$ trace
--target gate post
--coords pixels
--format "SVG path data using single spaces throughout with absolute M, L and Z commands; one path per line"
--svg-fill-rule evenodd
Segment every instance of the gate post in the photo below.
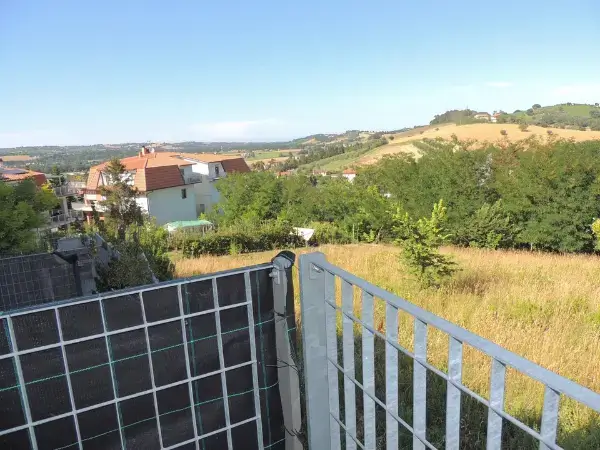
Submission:
M 284 424 L 286 430 L 285 441 L 285 450 L 302 450 L 302 445 L 296 434 L 302 428 L 301 413 L 301 403 L 298 370 L 294 358 L 297 359 L 296 344 L 296 329 L 292 272 L 295 255 L 290 252 L 281 252 L 272 260 L 274 267 L 271 275 L 273 282 L 276 346 L 278 369 L 279 391 L 282 405 Z
M 325 297 L 325 271 L 314 265 L 320 261 L 325 262 L 325 255 L 321 253 L 314 253 L 307 255 L 299 256 L 301 309 L 302 334 L 305 386 L 306 409 L 308 433 L 308 446 L 310 450 L 330 449 L 331 437 L 328 372 Z

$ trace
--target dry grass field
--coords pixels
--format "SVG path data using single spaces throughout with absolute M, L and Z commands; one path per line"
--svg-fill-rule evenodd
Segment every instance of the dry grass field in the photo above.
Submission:
M 457 126 L 453 124 L 423 127 L 407 132 L 395 134 L 393 139 L 387 144 L 368 153 L 358 160 L 357 164 L 373 164 L 384 156 L 404 152 L 418 154 L 418 149 L 409 143 L 426 138 L 433 139 L 437 138 L 450 139 L 455 134 L 459 140 L 476 140 L 482 142 L 495 142 L 504 138 L 500 133 L 501 129 L 507 131 L 506 139 L 512 141 L 521 140 L 534 135 L 545 138 L 549 129 L 553 135 L 566 139 L 573 139 L 577 141 L 600 139 L 600 131 L 585 131 L 550 128 L 544 128 L 536 126 L 529 126 L 528 131 L 524 132 L 520 131 L 517 124 L 502 124 L 482 123 Z
M 450 321 L 591 389 L 600 393 L 600 258 L 593 256 L 543 254 L 539 253 L 448 248 L 445 252 L 453 255 L 462 270 L 440 290 L 423 290 L 412 280 L 398 260 L 398 250 L 394 247 L 370 245 L 322 246 L 329 261 Z M 566 448 L 600 448 L 600 416 L 568 399 L 561 399 L 559 443 Z M 512 370 L 508 370 L 505 409 L 533 427 L 539 429 L 539 416 L 543 402 L 543 386 Z M 178 276 L 189 276 L 268 261 L 277 251 L 254 254 L 177 260 L 176 267 Z M 487 399 L 490 371 L 489 358 L 465 345 L 463 374 L 464 384 Z M 448 337 L 430 327 L 428 354 L 429 361 L 442 370 L 447 370 Z M 480 425 L 483 429 L 463 437 L 469 448 L 478 448 L 481 432 L 485 437 L 485 411 L 478 411 L 466 405 L 464 410 L 471 411 L 468 421 L 482 414 Z M 399 343 L 412 351 L 412 319 L 400 312 Z M 382 332 L 385 328 L 385 314 L 383 305 L 376 305 L 376 326 Z M 443 386 L 433 381 L 428 387 L 428 397 L 443 398 Z M 526 440 L 506 441 L 507 448 L 529 448 Z M 356 313 L 360 315 L 360 299 L 358 291 L 355 297 Z M 428 409 L 432 421 L 438 413 Z M 298 292 L 296 275 L 296 297 Z

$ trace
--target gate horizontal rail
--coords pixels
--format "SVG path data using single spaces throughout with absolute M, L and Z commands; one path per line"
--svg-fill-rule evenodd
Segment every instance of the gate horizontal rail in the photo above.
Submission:
M 540 442 L 540 449 L 561 449 L 556 443 L 560 394 L 565 395 L 600 413 L 600 394 L 539 366 L 524 358 L 443 319 L 328 262 L 320 252 L 300 256 L 300 282 L 306 385 L 308 434 L 310 449 L 340 449 L 340 426 L 346 435 L 346 448 L 375 449 L 375 403 L 386 412 L 386 443 L 388 449 L 398 449 L 398 423 L 413 435 L 413 448 L 437 448 L 425 438 L 427 389 L 426 384 L 426 370 L 430 371 L 444 379 L 447 385 L 445 443 L 447 449 L 459 449 L 461 394 L 467 394 L 488 408 L 487 431 L 487 448 L 500 450 L 502 441 L 502 419 L 507 420 Z M 545 385 L 541 427 L 539 433 L 504 411 L 506 366 L 511 367 Z M 463 347 L 465 343 L 491 357 L 490 400 L 485 399 L 462 384 Z M 398 416 L 398 351 L 413 360 L 413 422 L 412 426 Z M 449 335 L 448 374 L 427 363 L 427 329 L 429 325 Z M 376 397 L 374 387 L 374 336 L 384 339 L 386 350 L 386 403 Z M 398 344 L 398 311 L 410 314 L 414 320 L 414 353 Z M 362 326 L 363 383 L 355 379 L 354 354 L 354 323 Z M 354 398 L 357 386 L 364 396 L 364 443 L 357 438 Z M 386 334 L 375 330 L 373 312 L 374 296 L 386 303 Z M 361 319 L 353 314 L 353 286 L 362 290 L 363 309 Z M 338 314 L 342 315 L 342 334 L 343 366 L 338 363 L 336 320 Z M 342 422 L 339 409 L 338 373 L 343 374 L 343 384 L 346 420 Z M 341 305 L 336 302 L 335 277 L 341 278 Z

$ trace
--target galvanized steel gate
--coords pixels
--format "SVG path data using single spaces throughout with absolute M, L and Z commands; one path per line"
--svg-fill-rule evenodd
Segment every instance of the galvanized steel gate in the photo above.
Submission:
M 565 395 L 600 413 L 600 395 L 533 363 L 371 284 L 329 263 L 320 252 L 300 256 L 300 283 L 305 380 L 306 386 L 308 437 L 310 450 L 339 450 L 344 442 L 347 449 L 376 449 L 376 406 L 385 410 L 385 444 L 387 449 L 397 450 L 399 446 L 399 429 L 412 433 L 412 449 L 436 448 L 426 439 L 427 371 L 435 373 L 447 382 L 445 449 L 459 449 L 461 397 L 466 394 L 488 408 L 486 448 L 497 450 L 501 449 L 503 418 L 539 441 L 539 449 L 560 449 L 556 443 L 560 394 Z M 507 365 L 545 385 L 544 402 L 540 433 L 535 431 L 504 411 L 505 373 Z M 462 384 L 463 342 L 490 356 L 492 363 L 489 400 L 483 398 Z M 413 374 L 412 397 L 412 425 L 398 415 L 398 354 L 412 358 Z M 448 374 L 427 363 L 427 327 L 433 327 L 447 334 L 449 339 Z M 374 337 L 385 340 L 385 402 L 375 395 Z M 410 352 L 398 344 L 398 311 L 410 314 L 414 320 L 414 352 Z M 355 372 L 355 323 L 360 326 L 362 334 L 362 375 Z M 385 302 L 385 335 L 374 328 L 374 301 Z M 362 311 L 360 319 L 353 314 L 354 287 L 362 291 Z M 357 428 L 356 399 L 357 389 L 363 396 L 362 427 Z M 336 320 L 339 313 L 342 317 L 342 363 L 339 360 Z M 336 301 L 336 277 L 341 280 L 341 307 Z M 339 395 L 343 394 L 342 409 Z

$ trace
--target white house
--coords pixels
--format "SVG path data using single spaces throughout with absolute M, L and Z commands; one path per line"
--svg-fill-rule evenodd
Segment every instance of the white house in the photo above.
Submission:
M 143 147 L 137 156 L 125 158 L 121 160 L 127 172 L 127 180 L 139 190 L 138 204 L 161 225 L 172 221 L 193 220 L 206 211 L 219 201 L 219 194 L 214 185 L 215 181 L 231 172 L 251 172 L 244 159 L 237 156 L 227 156 L 215 154 L 199 154 L 168 152 L 155 152 Z M 91 167 L 84 195 L 84 204 L 79 208 L 85 211 L 89 220 L 91 216 L 92 204 L 96 204 L 97 211 L 102 214 L 101 207 L 97 203 L 103 199 L 99 189 L 111 183 L 105 173 L 106 163 Z
M 353 181 L 357 174 L 357 173 L 355 170 L 351 169 L 347 169 L 343 171 L 342 176 L 351 182 Z

